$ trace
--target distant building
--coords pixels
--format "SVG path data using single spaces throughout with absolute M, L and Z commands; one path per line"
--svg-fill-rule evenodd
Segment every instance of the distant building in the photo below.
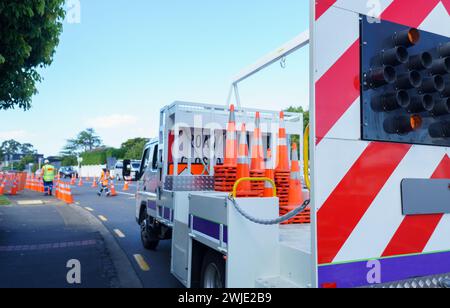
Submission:
M 35 163 L 39 163 L 39 160 L 43 161 L 44 157 L 44 155 L 42 154 L 15 154 L 11 155 L 5 155 L 2 162 L 0 162 L 0 167 L 5 168 L 6 168 L 11 165 L 11 164 L 20 162 L 22 159 L 23 158 L 27 156 L 33 156 L 34 158 Z

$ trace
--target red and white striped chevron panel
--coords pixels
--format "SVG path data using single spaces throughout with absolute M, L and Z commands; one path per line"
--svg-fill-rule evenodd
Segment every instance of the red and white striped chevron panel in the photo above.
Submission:
M 365 277 L 351 278 L 350 272 L 360 271 L 361 277 L 368 269 L 363 265 L 364 269 L 347 267 L 348 272 L 332 265 L 346 264 L 363 260 L 382 260 L 386 257 L 423 255 L 438 252 L 450 252 L 450 215 L 402 216 L 400 182 L 405 178 L 441 178 L 450 179 L 450 148 L 365 141 L 361 140 L 360 71 L 360 35 L 359 22 L 360 14 L 369 15 L 379 12 L 382 19 L 406 25 L 450 37 L 450 0 L 316 0 L 316 9 L 314 33 L 315 128 L 316 144 L 314 158 L 315 195 L 319 276 L 319 283 L 341 282 L 341 286 L 363 286 Z M 398 273 L 384 272 L 386 279 L 397 279 L 406 275 L 426 276 L 427 269 L 418 269 L 417 273 Z M 338 272 L 345 274 L 347 278 L 339 277 Z M 450 254 L 447 263 L 450 273 Z M 393 264 L 385 264 L 385 268 L 391 268 Z

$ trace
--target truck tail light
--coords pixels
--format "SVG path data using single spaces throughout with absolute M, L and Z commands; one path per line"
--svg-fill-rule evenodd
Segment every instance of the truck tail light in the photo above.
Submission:
M 322 288 L 327 289 L 337 289 L 337 283 L 335 282 L 331 282 L 327 283 L 323 283 L 322 285 Z

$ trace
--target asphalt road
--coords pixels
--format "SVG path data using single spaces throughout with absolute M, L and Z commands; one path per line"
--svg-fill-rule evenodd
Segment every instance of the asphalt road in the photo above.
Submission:
M 179 288 L 183 286 L 170 274 L 170 241 L 162 241 L 157 251 L 147 251 L 141 246 L 139 227 L 135 221 L 135 202 L 134 193 L 137 188 L 134 184 L 130 185 L 130 191 L 122 193 L 123 183 L 115 184 L 119 195 L 115 197 L 98 197 L 95 189 L 91 188 L 91 183 L 86 183 L 82 187 L 74 186 L 72 190 L 75 202 L 71 207 L 51 198 L 45 198 L 40 194 L 32 192 L 24 192 L 12 199 L 13 205 L 0 207 L 0 287 L 81 287 L 89 288 L 106 287 Z M 68 260 L 80 260 L 82 281 L 80 285 L 67 283 Z
M 96 196 L 97 189 L 91 188 L 91 183 L 84 183 L 83 187 L 74 186 L 73 191 L 75 202 L 81 207 L 97 218 L 109 231 L 115 237 L 118 244 L 123 250 L 132 264 L 144 288 L 179 288 L 183 286 L 170 274 L 171 241 L 161 241 L 157 251 L 150 251 L 143 248 L 140 239 L 140 230 L 138 225 L 135 220 L 135 198 L 136 186 L 134 183 L 130 184 L 129 191 L 123 193 L 123 181 L 115 184 L 118 196 L 114 197 Z

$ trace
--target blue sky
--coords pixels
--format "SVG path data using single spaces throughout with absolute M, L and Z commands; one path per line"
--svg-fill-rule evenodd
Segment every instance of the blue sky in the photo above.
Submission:
M 156 135 L 159 109 L 176 100 L 182 100 L 225 105 L 231 78 L 239 71 L 294 37 L 308 28 L 308 0 L 224 0 L 220 1 L 204 0 L 131 0 L 80 0 L 81 15 L 80 23 L 64 23 L 64 30 L 52 65 L 41 72 L 45 80 L 38 86 L 39 94 L 33 98 L 33 108 L 26 112 L 15 110 L 0 113 L 0 141 L 9 138 L 34 144 L 38 150 L 46 155 L 58 154 L 67 139 L 88 127 L 94 127 L 106 145 L 117 146 L 130 137 L 152 137 Z M 240 85 L 243 106 L 269 109 L 308 104 L 308 55 L 306 49 L 288 57 L 285 70 L 277 64 Z

